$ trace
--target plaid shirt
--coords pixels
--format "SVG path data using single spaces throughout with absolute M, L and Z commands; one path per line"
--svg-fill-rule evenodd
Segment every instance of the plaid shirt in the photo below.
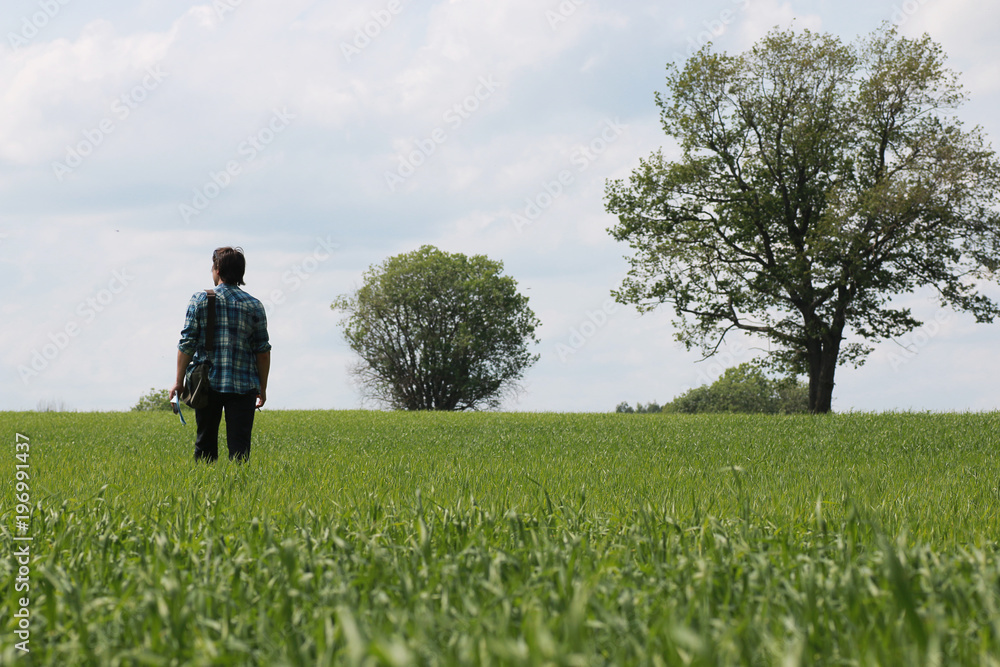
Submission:
M 216 302 L 215 341 L 214 350 L 210 356 L 212 365 L 209 376 L 210 385 L 217 391 L 228 393 L 248 393 L 259 390 L 259 378 L 255 355 L 271 350 L 267 329 L 265 311 L 260 301 L 235 286 L 223 284 L 215 287 Z M 186 382 L 194 365 L 204 362 L 207 357 L 205 350 L 205 333 L 207 326 L 207 294 L 203 291 L 193 295 L 189 303 L 178 349 L 194 358 L 186 373 Z

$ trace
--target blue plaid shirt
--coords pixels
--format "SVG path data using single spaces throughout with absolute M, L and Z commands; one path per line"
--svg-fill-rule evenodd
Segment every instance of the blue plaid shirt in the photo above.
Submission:
M 244 394 L 259 390 L 259 378 L 255 354 L 267 352 L 271 349 L 267 330 L 265 310 L 260 301 L 235 286 L 222 283 L 214 288 L 216 300 L 215 342 L 213 351 L 209 356 L 212 364 L 209 379 L 212 388 L 219 392 Z M 205 339 L 207 324 L 207 294 L 203 291 L 193 295 L 189 303 L 178 349 L 194 358 L 186 373 L 186 382 L 194 365 L 204 362 L 206 358 Z

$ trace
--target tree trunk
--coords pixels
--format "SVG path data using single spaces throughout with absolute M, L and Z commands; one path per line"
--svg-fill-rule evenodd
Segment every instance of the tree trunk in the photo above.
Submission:
M 824 414 L 831 411 L 834 380 L 841 339 L 841 332 L 833 332 L 821 337 L 810 340 L 807 349 L 809 365 L 809 411 L 814 414 Z

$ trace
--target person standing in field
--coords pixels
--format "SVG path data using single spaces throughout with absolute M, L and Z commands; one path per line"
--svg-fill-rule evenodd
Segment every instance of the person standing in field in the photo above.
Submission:
M 209 383 L 212 389 L 209 405 L 195 410 L 197 429 L 195 444 L 195 459 L 212 462 L 218 459 L 218 433 L 223 410 L 226 416 L 227 440 L 230 460 L 243 461 L 248 459 L 255 410 L 265 405 L 271 351 L 264 308 L 259 300 L 239 288 L 244 285 L 245 259 L 242 248 L 222 247 L 213 251 L 211 272 L 213 277 L 216 306 L 214 348 L 207 356 L 210 360 Z M 205 341 L 206 337 L 208 296 L 204 290 L 193 295 L 189 303 L 178 347 L 176 381 L 169 393 L 170 400 L 184 388 L 191 368 L 206 359 Z

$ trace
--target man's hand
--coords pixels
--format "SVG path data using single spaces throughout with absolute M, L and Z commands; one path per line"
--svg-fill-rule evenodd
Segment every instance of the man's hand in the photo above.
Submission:
M 260 409 L 264 405 L 266 401 L 266 389 L 261 388 L 258 392 L 256 404 L 256 409 Z
M 186 373 L 187 368 L 192 359 L 192 355 L 187 354 L 178 350 L 176 369 L 176 378 L 174 386 L 169 391 L 168 400 L 172 400 L 179 392 L 183 390 Z

